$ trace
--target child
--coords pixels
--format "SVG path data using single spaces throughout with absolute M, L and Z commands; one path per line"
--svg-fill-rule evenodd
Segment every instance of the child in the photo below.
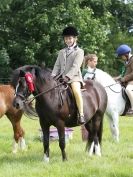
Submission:
M 83 70 L 82 75 L 84 79 L 85 80 L 90 79 L 94 79 L 95 77 L 95 73 L 96 69 L 98 70 L 100 70 L 96 68 L 97 64 L 98 58 L 95 54 L 89 54 L 85 56 L 85 63 L 86 69 Z M 101 73 L 101 70 L 100 71 Z
M 119 57 L 125 62 L 126 71 L 124 76 L 118 79 L 123 83 L 126 83 L 126 92 L 129 98 L 131 105 L 131 110 L 130 108 L 126 114 L 129 115 L 133 115 L 133 55 L 131 53 L 131 49 L 128 45 L 124 44 L 122 45 L 121 45 L 117 48 L 116 52 Z
M 59 51 L 59 53 L 56 61 L 52 72 L 52 76 L 54 77 L 58 75 L 62 76 L 65 82 L 71 83 L 70 84 L 73 91 L 78 109 L 79 113 L 79 124 L 83 124 L 85 123 L 83 109 L 83 100 L 81 92 L 81 86 L 83 83 L 82 76 L 80 68 L 83 62 L 84 56 L 84 51 L 80 48 L 78 47 L 77 43 L 77 39 L 78 33 L 75 27 L 69 26 L 64 29 L 62 34 L 63 36 L 64 42 L 66 45 L 66 47 Z

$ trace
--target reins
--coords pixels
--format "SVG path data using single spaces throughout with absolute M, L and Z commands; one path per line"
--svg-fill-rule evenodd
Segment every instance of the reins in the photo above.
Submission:
M 121 83 L 119 82 L 117 82 L 117 83 L 106 86 L 103 88 L 107 88 L 107 87 L 112 91 L 115 93 L 120 93 L 122 89 L 118 92 L 113 90 L 111 87 L 112 86 L 119 84 Z
M 103 87 L 105 88 L 109 88 L 112 92 L 116 93 L 120 93 L 122 89 L 118 92 L 113 90 L 111 87 L 112 86 L 119 84 L 121 85 L 120 82 L 116 82 L 116 83 Z M 93 73 L 94 75 L 92 80 L 96 79 L 95 78 L 95 73 Z
M 44 94 L 49 92 L 54 89 L 64 84 L 63 82 L 59 84 L 54 87 L 51 88 L 38 94 L 32 98 L 28 100 L 26 100 L 26 102 L 31 103 L 36 99 L 34 98 L 36 98 Z
M 103 88 L 108 88 L 115 93 L 120 93 L 122 89 L 118 92 L 113 90 L 111 87 L 112 86 L 119 84 L 121 85 L 120 82 L 116 82 L 116 83 L 106 86 Z M 93 80 L 95 79 L 95 75 L 96 73 L 95 72 L 96 68 L 93 73 L 94 77 L 93 75 L 92 81 Z

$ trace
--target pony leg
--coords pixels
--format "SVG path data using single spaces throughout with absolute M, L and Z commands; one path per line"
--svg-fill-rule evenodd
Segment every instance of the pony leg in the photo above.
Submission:
M 93 154 L 100 156 L 101 156 L 101 151 L 100 144 L 102 140 L 103 121 L 103 117 L 102 115 L 97 113 L 92 119 L 93 120 L 90 120 L 88 124 L 85 125 L 85 126 L 89 133 L 88 142 L 88 144 L 91 144 L 89 152 L 90 157 Z
M 114 123 L 112 123 L 111 122 L 110 127 L 112 133 L 113 139 L 117 142 L 119 142 L 119 131 L 118 124 Z
M 100 156 L 101 156 L 101 147 L 100 147 L 102 139 L 103 125 L 103 121 L 104 115 L 98 114 L 96 116 L 96 120 L 94 120 L 94 125 L 95 135 L 94 139 L 95 145 L 94 149 L 95 155 Z
M 26 145 L 24 137 L 24 132 L 22 128 L 21 128 L 19 124 L 15 124 L 13 128 L 14 132 L 14 139 L 18 145 L 18 147 L 22 150 L 26 150 Z
M 117 112 L 116 111 L 114 112 L 110 115 L 108 115 L 108 117 L 110 128 L 113 138 L 116 142 L 119 142 L 119 116 Z
M 99 142 L 97 145 L 96 143 L 94 149 L 95 147 L 95 155 L 100 156 L 101 156 L 101 150 Z
M 65 132 L 64 121 L 60 120 L 59 119 L 57 127 L 59 138 L 59 144 L 62 154 L 62 160 L 65 161 L 67 160 L 67 158 L 65 150 Z
M 27 150 L 27 145 L 26 147 L 25 139 L 22 137 L 20 137 L 18 142 L 19 146 L 22 151 Z
M 25 144 L 25 139 L 22 137 L 20 137 L 18 141 L 18 143 L 14 138 L 13 147 L 12 153 L 13 151 L 13 153 L 17 153 L 18 152 L 18 148 L 19 148 L 24 151 L 25 150 L 27 150 L 26 143 Z
M 17 153 L 18 149 L 18 144 L 14 139 L 13 144 L 13 148 L 12 152 L 15 154 Z
M 95 148 L 94 144 L 95 145 L 93 140 L 93 136 L 92 125 L 92 120 L 90 120 L 86 125 L 85 123 L 85 127 L 88 132 L 88 141 L 86 147 L 86 148 L 88 151 L 90 156 L 92 156 L 94 152 L 94 146 Z
M 20 123 L 22 115 L 22 112 L 19 112 L 13 115 L 11 114 L 7 114 L 7 117 L 10 121 L 12 125 L 14 134 L 14 141 L 16 142 L 13 142 L 13 153 L 16 153 L 18 150 L 18 142 L 20 145 L 19 141 L 23 141 L 23 149 L 27 147 L 26 146 L 24 138 L 24 131 L 21 126 Z
M 93 155 L 94 147 L 94 142 L 92 142 L 91 147 L 90 145 L 89 155 L 92 156 Z
M 43 134 L 43 141 L 44 153 L 44 157 L 43 158 L 44 162 L 47 162 L 48 164 L 49 160 L 49 127 L 50 126 L 46 127 L 41 126 Z M 41 124 L 40 123 L 40 125 L 41 125 Z

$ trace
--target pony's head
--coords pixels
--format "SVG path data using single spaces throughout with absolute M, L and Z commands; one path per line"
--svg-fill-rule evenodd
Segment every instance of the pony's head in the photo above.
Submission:
M 35 90 L 33 78 L 33 76 L 31 72 L 27 72 L 23 70 L 20 70 L 18 75 L 18 79 L 17 81 L 15 86 L 14 84 L 15 92 L 15 98 L 13 102 L 14 107 L 16 107 L 18 109 L 23 109 L 23 106 L 27 99 Z
M 38 94 L 38 92 L 40 92 L 46 89 L 49 82 L 52 83 L 51 70 L 47 68 L 42 68 L 38 66 L 34 65 L 26 65 L 15 70 L 12 75 L 11 85 L 14 87 L 15 91 L 15 98 L 13 102 L 14 107 L 18 109 L 23 109 L 27 114 L 27 110 L 32 107 L 29 104 L 31 97 L 29 99 L 29 96 L 33 94 L 34 96 Z

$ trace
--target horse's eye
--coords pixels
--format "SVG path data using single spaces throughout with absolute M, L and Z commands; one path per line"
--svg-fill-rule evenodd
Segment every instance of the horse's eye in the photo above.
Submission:
M 27 83 L 22 80 L 20 80 L 19 83 L 19 87 L 21 88 L 25 88 L 26 84 Z

